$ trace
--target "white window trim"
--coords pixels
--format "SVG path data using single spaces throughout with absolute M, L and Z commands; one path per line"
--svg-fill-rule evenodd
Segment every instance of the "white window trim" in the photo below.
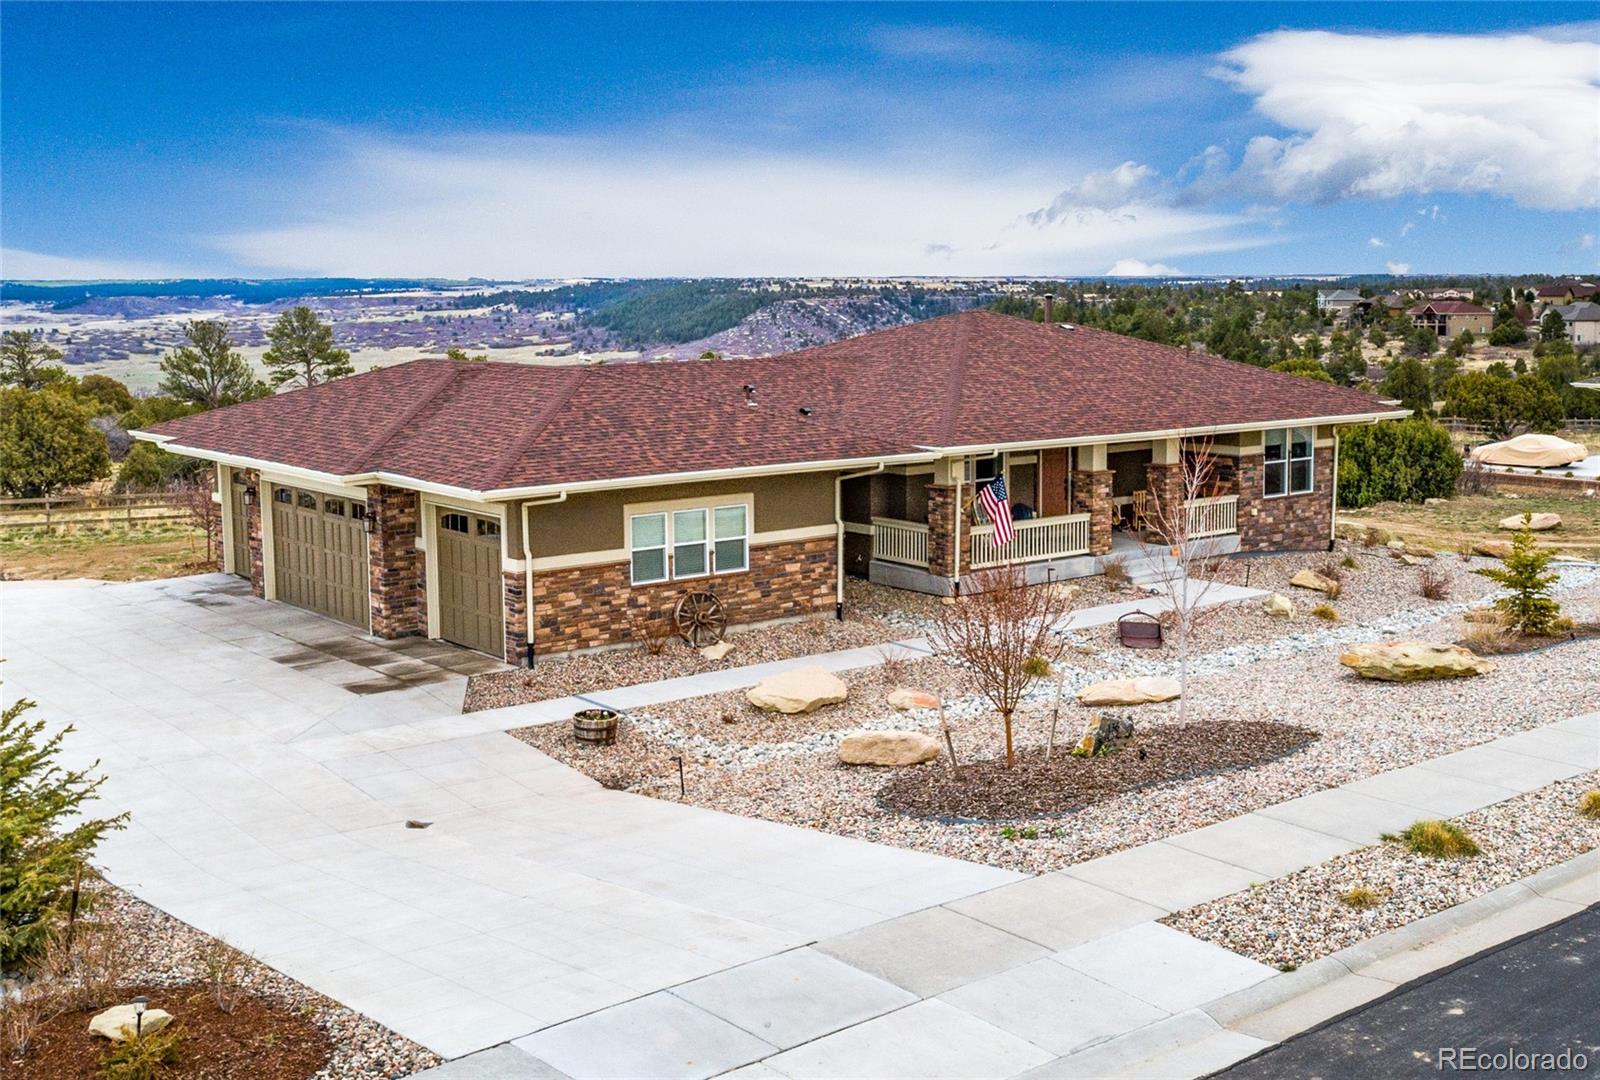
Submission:
M 726 503 L 712 508 L 709 515 L 708 544 L 709 565 L 714 575 L 725 575 L 748 572 L 750 567 L 751 527 L 751 513 L 749 505 L 745 503 Z M 744 528 L 742 533 L 736 536 L 717 537 L 715 525 L 716 510 L 736 508 L 744 509 Z M 723 570 L 716 569 L 716 544 L 732 540 L 742 541 L 743 559 L 740 567 Z
M 1314 494 L 1316 489 L 1315 476 L 1315 465 L 1317 445 L 1317 428 L 1309 425 L 1263 430 L 1262 448 L 1263 458 L 1262 471 L 1263 499 L 1276 499 Z M 1273 431 L 1281 431 L 1284 435 L 1284 457 L 1279 463 L 1265 459 L 1266 435 Z M 1275 465 L 1282 465 L 1284 472 L 1284 491 L 1276 494 L 1266 493 L 1267 473 Z M 1305 490 L 1295 490 L 1292 485 L 1293 463 L 1303 461 L 1309 464 L 1308 474 L 1309 484 Z M 1296 430 L 1309 431 L 1310 455 L 1299 457 L 1293 456 L 1294 434 Z
M 627 521 L 627 545 L 630 576 L 630 584 L 635 586 L 661 583 L 671 580 L 671 513 L 663 510 L 629 514 Z M 638 518 L 658 516 L 663 519 L 663 542 L 659 545 L 636 546 L 633 541 L 634 523 Z M 635 556 L 637 552 L 658 550 L 662 551 L 664 576 L 656 578 L 639 579 L 635 577 Z
M 714 557 L 711 537 L 713 526 L 710 509 L 706 507 L 689 507 L 670 511 L 668 526 L 668 535 L 670 542 L 670 556 L 669 571 L 672 580 L 691 580 L 711 576 Z M 675 522 L 678 515 L 684 513 L 700 513 L 703 526 L 703 534 L 701 540 L 677 541 Z M 704 568 L 700 573 L 684 574 L 678 572 L 678 551 L 680 547 L 695 544 L 701 548 Z

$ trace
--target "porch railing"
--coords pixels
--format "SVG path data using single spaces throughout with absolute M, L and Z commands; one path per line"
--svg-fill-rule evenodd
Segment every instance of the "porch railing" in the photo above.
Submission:
M 971 568 L 982 569 L 1008 563 L 1027 563 L 1086 554 L 1090 551 L 1090 514 L 1085 513 L 1017 521 L 1015 525 L 1016 537 L 1006 549 L 998 549 L 993 542 L 993 525 L 978 525 L 971 530 Z
M 1191 499 L 1186 504 L 1187 536 L 1192 539 L 1237 533 L 1237 495 L 1221 496 Z
M 873 534 L 872 559 L 903 564 L 926 569 L 928 565 L 928 528 L 927 524 L 888 518 L 872 518 Z

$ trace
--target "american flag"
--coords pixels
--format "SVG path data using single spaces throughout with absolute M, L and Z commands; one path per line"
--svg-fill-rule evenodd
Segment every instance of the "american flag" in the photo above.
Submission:
M 993 526 L 993 542 L 996 548 L 1003 548 L 1011 543 L 1015 535 L 1008 499 L 1008 494 L 1003 477 L 998 477 L 979 490 L 978 498 L 986 516 Z

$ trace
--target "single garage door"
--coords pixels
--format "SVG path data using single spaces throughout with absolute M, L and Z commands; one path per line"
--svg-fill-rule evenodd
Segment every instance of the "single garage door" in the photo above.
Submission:
M 272 505 L 276 598 L 365 629 L 370 615 L 367 539 L 364 520 L 366 507 L 363 502 L 301 489 L 274 486 Z
M 456 511 L 440 510 L 437 533 L 439 583 L 437 592 L 440 609 L 440 636 L 444 639 L 500 658 L 504 653 L 500 523 L 497 519 Z

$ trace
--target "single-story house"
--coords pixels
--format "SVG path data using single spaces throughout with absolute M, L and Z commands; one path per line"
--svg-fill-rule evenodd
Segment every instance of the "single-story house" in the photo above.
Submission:
M 1398 292 L 1390 292 L 1377 295 L 1371 298 L 1372 309 L 1383 317 L 1391 317 L 1399 315 L 1407 308 L 1408 300 Z
M 1227 550 L 1327 549 L 1331 542 L 1339 426 L 1407 415 L 1361 392 L 1091 329 L 970 311 L 769 358 L 562 367 L 425 359 L 158 424 L 137 437 L 216 464 L 221 504 L 222 569 L 248 579 L 255 594 L 321 612 L 383 638 L 426 634 L 516 662 L 632 641 L 642 622 L 696 592 L 713 592 L 735 626 L 842 611 L 844 574 L 855 573 L 895 586 L 948 594 L 971 572 L 1010 560 L 1040 579 L 1098 573 L 1139 492 L 1182 503 L 1182 456 L 1208 452 L 1217 463 L 1212 490 L 1188 505 L 1192 530 Z M 975 486 L 1003 474 L 1017 508 L 1017 539 L 1003 552 L 972 507 Z
M 1535 301 L 1541 310 L 1554 306 L 1569 305 L 1577 301 L 1595 299 L 1600 292 L 1600 286 L 1592 282 L 1573 279 L 1563 279 L 1546 284 L 1535 289 Z
M 1345 289 L 1319 290 L 1316 295 L 1316 303 L 1318 311 L 1340 318 L 1348 319 L 1357 311 L 1366 309 L 1367 302 L 1357 291 Z
M 1600 304 L 1592 301 L 1581 301 L 1553 308 L 1563 319 L 1568 337 L 1575 346 L 1600 344 Z
M 1492 326 L 1493 314 L 1487 307 L 1460 300 L 1430 300 L 1411 307 L 1407 312 L 1414 326 L 1432 329 L 1443 340 L 1453 339 L 1464 331 L 1470 331 L 1477 337 L 1487 336 Z

